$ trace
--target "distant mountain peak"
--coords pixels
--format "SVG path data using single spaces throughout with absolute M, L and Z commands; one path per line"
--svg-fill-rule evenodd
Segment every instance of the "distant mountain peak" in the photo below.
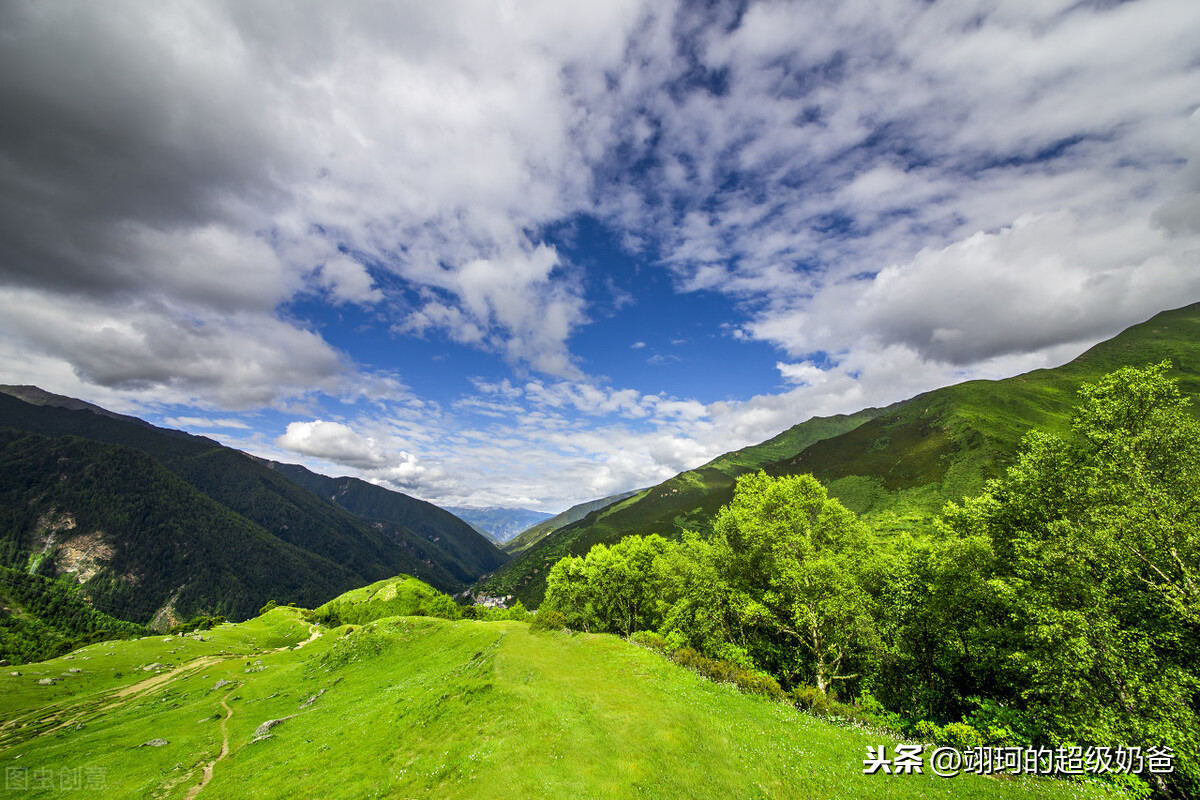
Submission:
M 510 540 L 531 526 L 554 516 L 550 513 L 520 508 L 508 508 L 497 506 L 485 507 L 446 507 L 446 509 L 498 544 L 502 544 Z

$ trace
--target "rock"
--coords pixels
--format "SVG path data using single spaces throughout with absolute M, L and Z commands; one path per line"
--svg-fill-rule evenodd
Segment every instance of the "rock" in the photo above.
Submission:
M 137 747 L 144 747 L 148 746 L 153 747 L 159 747 L 164 746 L 169 744 L 169 741 L 163 738 L 155 738 L 144 743 Z
M 54 678 L 42 678 L 37 681 L 37 684 L 40 685 L 47 686 L 55 684 L 59 680 Z
M 23 674 L 18 671 L 11 671 L 13 672 L 9 672 L 10 676 L 17 677 L 21 676 L 21 674 Z
M 161 669 L 165 667 L 165 665 L 161 663 L 156 662 L 142 667 L 142 671 L 147 671 L 147 672 Z
M 6 659 L 0 659 L 0 667 L 5 667 L 10 666 L 10 662 Z
M 75 674 L 82 673 L 83 670 L 80 668 L 70 668 L 67 672 L 70 674 Z
M 322 696 L 327 690 L 323 688 L 324 689 L 319 690 L 316 694 L 304 701 L 299 705 L 299 708 L 305 708 L 309 706 Z
M 236 684 L 236 682 L 223 679 L 221 679 L 216 682 L 212 688 L 213 691 L 217 690 L 226 686 L 231 686 Z
M 286 717 L 266 721 L 259 725 L 255 732 L 255 737 L 250 743 L 273 737 L 269 731 L 274 727 L 289 719 L 297 715 L 290 715 Z

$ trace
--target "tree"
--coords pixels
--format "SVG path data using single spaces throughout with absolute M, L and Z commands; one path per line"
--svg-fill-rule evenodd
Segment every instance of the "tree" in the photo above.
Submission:
M 1197 789 L 1200 723 L 1197 707 L 1200 676 L 1200 431 L 1165 363 L 1143 369 L 1123 368 L 1082 389 L 1069 440 L 1037 432 L 1026 436 L 1016 463 L 1000 478 L 990 482 L 981 497 L 948 507 L 944 518 L 947 531 L 964 538 L 986 536 L 996 556 L 996 575 L 1009 599 L 1006 627 L 1012 663 L 1019 676 L 1018 698 L 1042 734 L 1054 743 L 1169 745 L 1177 752 L 1176 785 Z
M 570 625 L 586 630 L 619 633 L 627 636 L 635 631 L 651 629 L 658 627 L 657 589 L 653 580 L 655 560 L 667 550 L 668 542 L 661 536 L 651 535 L 646 537 L 628 536 L 611 546 L 596 544 L 584 558 L 572 557 L 562 559 L 552 568 L 547 580 L 546 608 L 562 612 Z
M 871 598 L 860 579 L 864 565 L 873 555 L 866 528 L 839 501 L 828 498 L 824 487 L 810 475 L 772 478 L 761 472 L 740 476 L 733 499 L 715 517 L 712 555 L 719 579 L 730 587 L 731 630 L 757 663 L 788 683 L 801 676 L 810 678 L 821 692 L 828 694 L 834 681 L 847 681 L 859 675 L 844 670 L 856 651 L 877 640 Z

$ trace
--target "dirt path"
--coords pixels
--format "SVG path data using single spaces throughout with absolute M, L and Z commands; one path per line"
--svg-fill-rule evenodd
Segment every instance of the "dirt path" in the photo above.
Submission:
M 173 669 L 168 672 L 162 673 L 118 690 L 109 696 L 117 701 L 101 708 L 102 713 L 113 709 L 136 697 L 159 687 L 186 673 L 192 673 L 219 663 L 230 658 L 234 658 L 238 656 L 203 656 Z
M 226 713 L 220 724 L 222 739 L 222 746 L 216 758 L 206 764 L 203 768 L 200 782 L 189 790 L 185 800 L 194 800 L 204 788 L 212 779 L 216 764 L 227 757 L 230 751 L 229 738 L 227 724 L 233 713 L 233 709 L 226 703 L 226 698 L 222 697 L 220 704 Z M 293 648 L 299 649 L 321 637 L 321 629 L 316 625 L 310 625 L 309 638 L 294 645 L 287 645 L 275 649 L 275 653 Z
M 222 737 L 222 746 L 217 758 L 207 764 L 203 768 L 200 783 L 190 789 L 185 800 L 193 800 L 212 778 L 215 765 L 229 755 L 229 737 L 227 723 L 232 716 L 233 712 L 232 708 L 227 704 L 226 700 L 223 696 L 220 703 L 227 713 L 221 721 L 220 726 Z
M 310 626 L 310 634 L 309 638 L 294 645 L 295 649 L 301 648 L 319 638 L 323 634 L 318 626 L 314 624 Z M 291 645 L 275 649 L 278 651 L 289 649 Z

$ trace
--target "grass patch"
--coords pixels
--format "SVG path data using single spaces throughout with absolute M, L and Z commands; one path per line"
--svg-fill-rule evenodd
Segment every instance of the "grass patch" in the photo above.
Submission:
M 284 797 L 360 798 L 371 796 L 473 798 L 483 794 L 506 797 L 813 798 L 848 797 L 1080 797 L 1082 785 L 1058 781 L 861 775 L 866 745 L 888 744 L 876 734 L 835 726 L 788 705 L 738 693 L 614 636 L 531 631 L 526 623 L 392 617 L 331 630 L 297 649 L 309 631 L 296 609 L 278 608 L 248 623 L 216 627 L 207 641 L 156 638 L 103 644 L 107 654 L 81 650 L 92 673 L 37 691 L 5 692 L 0 704 L 10 737 L 0 744 L 5 764 L 102 769 L 108 797 L 183 797 L 199 782 L 204 766 L 217 760 L 201 798 Z M 146 691 L 118 699 L 114 693 L 146 678 L 139 665 L 170 656 L 180 665 L 200 665 Z M 36 735 L 11 723 L 51 712 L 73 724 Z M 162 747 L 138 746 L 159 737 L 170 742 Z M 37 667 L 56 671 L 62 663 L 48 662 Z M 55 793 L 30 791 L 29 798 Z M 228 756 L 216 760 L 227 742 Z

